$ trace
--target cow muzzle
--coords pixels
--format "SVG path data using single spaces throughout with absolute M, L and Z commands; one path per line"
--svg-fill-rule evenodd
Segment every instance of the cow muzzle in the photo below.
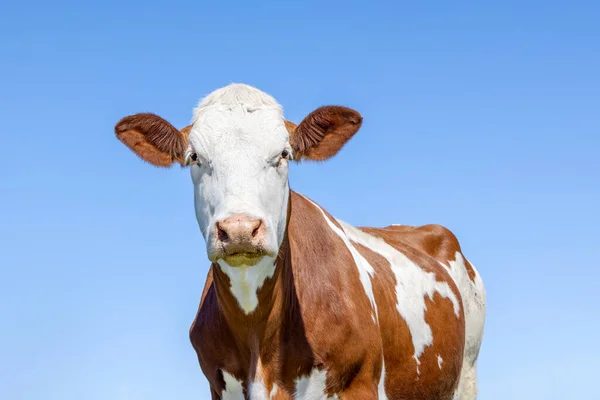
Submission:
M 265 224 L 262 219 L 254 218 L 244 214 L 236 214 L 215 223 L 214 228 L 214 247 L 213 251 L 209 252 L 209 258 L 213 263 L 222 260 L 232 267 L 247 266 L 252 266 L 256 264 L 265 256 L 274 256 L 273 252 L 268 250 L 266 245 L 267 235 L 267 230 Z

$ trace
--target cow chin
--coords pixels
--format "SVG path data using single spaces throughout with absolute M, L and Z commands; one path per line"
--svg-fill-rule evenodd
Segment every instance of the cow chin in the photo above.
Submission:
M 272 252 L 266 251 L 240 251 L 230 254 L 213 254 L 209 257 L 210 261 L 216 263 L 221 261 L 234 268 L 241 267 L 251 267 L 257 264 L 266 257 L 274 258 L 275 256 Z
M 239 253 L 223 257 L 223 261 L 232 267 L 250 267 L 256 265 L 263 257 L 263 255 L 255 253 Z

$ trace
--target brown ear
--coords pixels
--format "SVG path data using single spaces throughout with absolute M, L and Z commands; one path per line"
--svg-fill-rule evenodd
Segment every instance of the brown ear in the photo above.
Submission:
M 168 122 L 162 118 L 156 115 L 148 113 L 140 113 L 125 117 L 118 122 L 115 127 L 115 132 L 118 139 L 144 160 L 156 166 L 165 167 L 171 166 L 175 162 L 179 162 L 183 167 L 184 163 L 184 156 L 187 145 L 187 139 L 192 126 L 189 126 L 179 131 Z
M 317 109 L 311 113 L 294 129 L 293 124 L 286 121 L 286 126 L 290 135 L 290 141 L 294 151 L 294 160 L 305 159 L 317 161 L 325 160 L 334 156 L 360 128 L 362 123 L 362 117 L 357 111 L 341 106 L 325 106 Z
M 297 127 L 298 126 L 294 123 L 290 121 L 284 119 L 284 123 L 287 130 L 290 136 L 294 134 L 294 132 Z

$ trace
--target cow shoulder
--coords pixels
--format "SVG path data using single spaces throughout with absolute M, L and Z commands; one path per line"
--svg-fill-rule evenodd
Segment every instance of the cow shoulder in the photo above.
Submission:
M 375 318 L 375 311 L 363 286 L 348 239 L 344 237 L 342 228 L 336 220 L 320 207 L 302 196 L 292 192 L 292 211 L 288 227 L 292 264 L 293 279 L 307 339 L 312 349 L 317 367 L 326 370 L 329 393 L 343 392 L 355 379 L 360 379 L 366 370 L 376 373 L 381 364 L 381 338 Z

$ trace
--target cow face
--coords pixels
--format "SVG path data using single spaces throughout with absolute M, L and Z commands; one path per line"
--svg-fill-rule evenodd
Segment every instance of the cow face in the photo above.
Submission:
M 284 119 L 281 106 L 270 96 L 250 86 L 239 84 L 233 84 L 215 91 L 202 100 L 194 112 L 192 124 L 180 131 L 163 119 L 153 114 L 137 114 L 123 118 L 115 127 L 116 136 L 140 157 L 153 165 L 167 167 L 177 162 L 184 166 L 189 166 L 194 187 L 194 199 L 196 216 L 207 245 L 207 253 L 210 260 L 231 267 L 252 266 L 263 260 L 275 259 L 284 237 L 289 193 L 288 168 L 290 160 L 324 160 L 335 155 L 358 130 L 362 121 L 360 114 L 348 108 L 336 106 L 321 107 L 307 116 L 298 126 Z

